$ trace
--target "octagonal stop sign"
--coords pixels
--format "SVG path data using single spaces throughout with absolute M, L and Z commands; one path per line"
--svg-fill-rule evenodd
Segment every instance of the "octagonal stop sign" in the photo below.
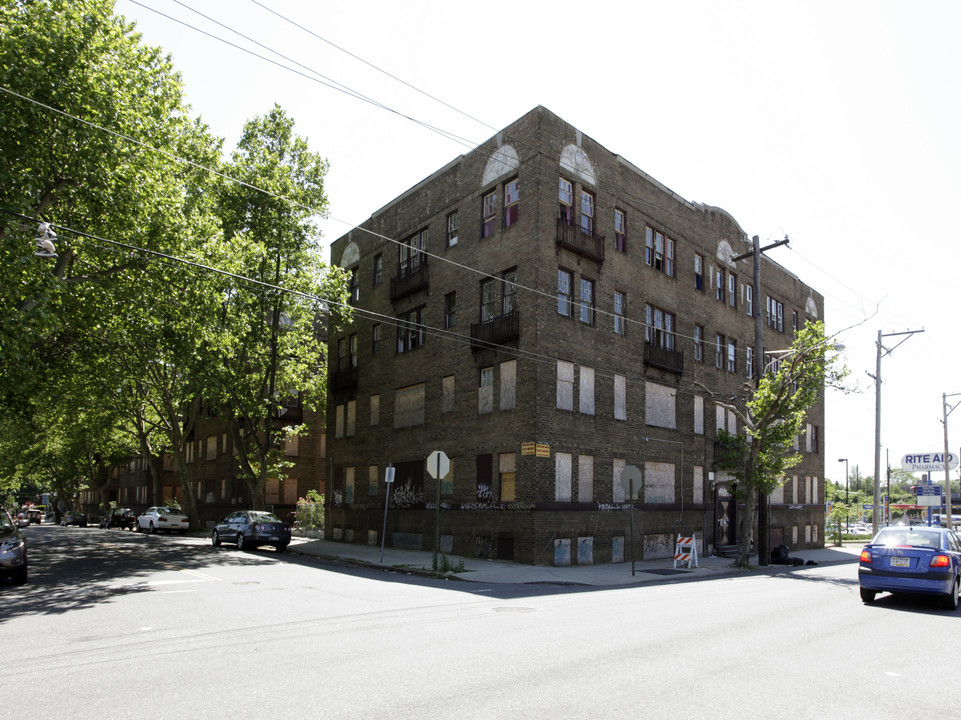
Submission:
M 428 473 L 435 479 L 442 479 L 446 477 L 450 470 L 450 460 L 444 451 L 436 450 L 429 455 L 426 462 Z

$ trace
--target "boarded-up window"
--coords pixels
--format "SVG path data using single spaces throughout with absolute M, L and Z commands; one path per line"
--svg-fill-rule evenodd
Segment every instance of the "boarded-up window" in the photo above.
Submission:
M 809 476 L 805 476 L 805 495 L 803 499 L 805 504 L 810 504 L 812 495 L 812 478 Z
M 295 457 L 299 455 L 299 436 L 293 435 L 285 439 L 284 448 L 286 456 Z
M 646 424 L 653 426 L 676 429 L 676 392 L 673 388 L 653 383 L 646 383 L 645 395 L 646 399 Z
M 704 399 L 699 396 L 694 396 L 694 430 L 695 434 L 704 434 Z
M 721 406 L 715 404 L 715 431 L 725 429 L 726 419 L 726 410 Z
M 353 504 L 355 497 L 355 467 L 347 467 L 345 470 L 345 487 L 344 502 L 347 504 Z
M 476 496 L 479 501 L 491 501 L 493 496 L 492 483 L 492 464 L 493 458 L 491 454 L 476 455 Z
M 627 420 L 626 377 L 615 374 L 614 381 L 614 418 L 617 420 Z
M 557 409 L 573 411 L 574 364 L 558 360 L 557 365 L 557 378 L 556 403 Z
M 217 436 L 211 436 L 207 438 L 206 449 L 206 460 L 216 460 L 217 454 Z
M 737 417 L 733 411 L 727 410 L 727 429 L 730 434 L 737 434 Z
M 455 390 L 454 375 L 443 377 L 442 380 L 442 413 L 448 413 L 453 412 L 454 408 Z
M 498 460 L 500 479 L 500 500 L 503 502 L 514 502 L 516 499 L 516 462 L 515 453 L 501 453 Z
M 818 497 L 819 497 L 818 488 L 818 479 L 816 476 L 812 478 L 812 498 L 811 503 L 816 504 L 819 502 Z
M 675 467 L 674 463 L 646 462 L 644 469 L 645 490 L 644 501 L 650 503 L 673 503 L 675 499 Z
M 293 505 L 297 503 L 299 497 L 298 490 L 298 480 L 294 478 L 288 478 L 284 481 L 283 488 L 283 500 L 284 504 Z
M 591 502 L 593 499 L 593 488 L 594 460 L 593 456 L 587 455 L 579 455 L 578 460 L 578 502 Z
M 579 402 L 579 413 L 592 415 L 595 413 L 594 394 L 594 369 L 581 366 L 580 371 Z
M 624 502 L 626 498 L 626 494 L 621 481 L 621 475 L 626 465 L 625 459 L 621 458 L 613 458 L 613 485 L 612 502 Z
M 279 504 L 280 500 L 280 481 L 276 478 L 268 478 L 265 484 L 265 503 L 270 504 Z
M 572 455 L 568 453 L 555 453 L 555 500 L 559 502 L 571 502 L 572 480 Z
M 352 400 L 347 402 L 347 413 L 345 433 L 347 437 L 354 437 L 356 434 L 356 400 Z
M 425 385 L 422 383 L 408 387 L 395 390 L 394 428 L 397 429 L 424 424 L 425 420 Z
M 770 504 L 783 504 L 784 500 L 784 485 L 782 484 L 773 489 L 770 495 Z
M 481 368 L 479 377 L 478 398 L 478 414 L 487 414 L 493 412 L 493 385 L 494 381 L 493 377 L 494 369 L 491 365 L 490 367 Z
M 792 499 L 793 504 L 799 504 L 799 476 L 796 475 L 792 477 Z M 796 538 L 795 541 L 796 544 Z
M 370 398 L 370 425 L 375 426 L 379 425 L 379 415 L 380 395 L 372 395 Z
M 225 432 L 221 438 L 221 443 L 222 453 L 226 454 L 228 450 L 228 436 Z
M 511 360 L 500 363 L 500 410 L 511 410 L 516 408 L 516 368 L 517 364 L 516 360 Z
M 335 409 L 335 438 L 344 438 L 345 407 L 344 404 L 338 404 Z
M 368 496 L 376 496 L 378 493 L 378 467 L 374 465 L 368 467 Z
M 705 494 L 704 481 L 704 476 L 703 467 L 695 465 L 693 469 L 693 502 L 696 504 L 703 503 Z

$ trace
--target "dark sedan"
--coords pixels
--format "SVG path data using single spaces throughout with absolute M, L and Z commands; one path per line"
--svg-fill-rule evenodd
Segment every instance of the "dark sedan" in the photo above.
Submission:
M 239 550 L 249 549 L 263 545 L 271 545 L 281 552 L 287 549 L 291 539 L 291 530 L 289 526 L 272 513 L 264 511 L 246 510 L 232 513 L 218 523 L 212 532 L 211 541 L 214 546 L 218 546 L 223 542 L 236 544 Z
M 0 578 L 9 576 L 16 585 L 26 583 L 28 578 L 28 566 L 26 540 L 17 525 L 4 509 L 0 508 Z
M 892 526 L 881 529 L 861 553 L 858 573 L 861 599 L 866 603 L 872 603 L 879 592 L 883 592 L 941 596 L 947 610 L 957 610 L 961 588 L 961 541 L 955 532 L 935 527 L 913 526 Z
M 61 526 L 76 525 L 80 527 L 87 527 L 87 518 L 86 514 L 78 511 L 67 511 L 61 518 Z

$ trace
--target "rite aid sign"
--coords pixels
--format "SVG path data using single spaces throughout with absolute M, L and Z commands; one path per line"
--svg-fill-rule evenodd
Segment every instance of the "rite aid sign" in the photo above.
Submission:
M 923 472 L 945 470 L 945 453 L 924 453 L 922 454 L 908 454 L 903 457 L 901 461 L 901 466 L 903 470 L 910 472 Z M 953 453 L 947 453 L 947 459 L 948 469 L 954 469 L 959 465 L 958 456 Z

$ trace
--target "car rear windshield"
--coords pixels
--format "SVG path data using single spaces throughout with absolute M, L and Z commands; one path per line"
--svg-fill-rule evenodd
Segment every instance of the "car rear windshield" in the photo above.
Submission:
M 888 546 L 898 546 L 925 547 L 939 549 L 941 545 L 941 532 L 919 529 L 885 528 L 881 530 L 873 543 Z
M 280 523 L 282 522 L 277 516 L 272 513 L 266 512 L 259 513 L 250 513 L 251 520 L 257 522 L 267 522 Z

